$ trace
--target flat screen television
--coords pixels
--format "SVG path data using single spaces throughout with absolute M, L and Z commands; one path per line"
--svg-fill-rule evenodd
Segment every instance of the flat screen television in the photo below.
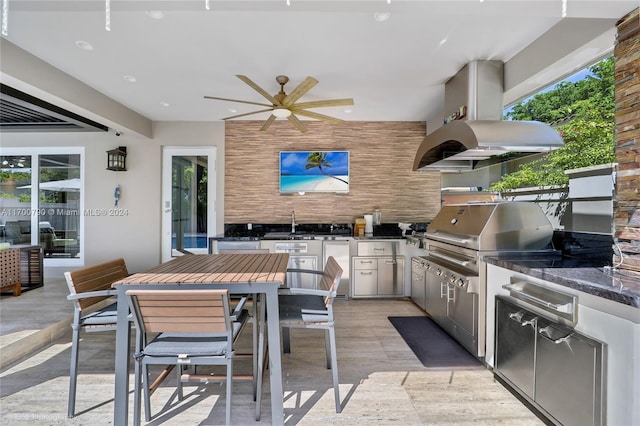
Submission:
M 315 193 L 322 192 L 345 193 L 349 192 L 349 151 L 282 151 L 280 155 L 279 177 L 280 181 L 280 193 L 297 193 L 304 192 Z

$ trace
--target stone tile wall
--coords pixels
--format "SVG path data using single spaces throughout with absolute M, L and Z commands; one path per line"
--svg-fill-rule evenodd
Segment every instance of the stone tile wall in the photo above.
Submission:
M 262 121 L 228 121 L 225 132 L 225 223 L 288 223 L 293 209 L 298 223 L 353 223 L 355 219 L 378 208 L 382 210 L 383 222 L 427 222 L 440 210 L 440 176 L 438 172 L 413 172 L 412 165 L 416 152 L 426 133 L 425 122 L 347 122 L 337 125 L 314 121 L 304 121 L 309 130 L 303 135 L 286 121 L 275 121 L 267 131 L 261 132 Z M 346 150 L 350 152 L 350 192 L 344 195 L 325 193 L 298 195 L 280 195 L 278 175 L 279 165 L 279 151 Z
M 615 236 L 625 259 L 621 268 L 640 272 L 640 18 L 638 8 L 617 22 L 617 41 L 614 51 L 616 60 L 615 69 L 616 91 L 616 154 L 618 165 L 614 206 L 615 224 Z

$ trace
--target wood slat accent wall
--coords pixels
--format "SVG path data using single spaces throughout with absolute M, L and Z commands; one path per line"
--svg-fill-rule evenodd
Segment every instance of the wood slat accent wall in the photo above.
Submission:
M 625 259 L 621 268 L 640 272 L 640 20 L 639 9 L 636 9 L 617 22 L 617 41 L 614 51 L 616 62 L 615 66 L 616 138 L 616 154 L 618 165 L 614 206 L 615 214 L 615 235 Z
M 384 222 L 422 222 L 431 220 L 440 209 L 440 172 L 415 172 L 411 170 L 415 154 L 426 133 L 425 122 L 347 122 L 337 125 L 314 121 L 305 121 L 308 131 L 302 134 L 286 121 L 277 121 L 265 132 L 258 131 L 263 121 L 232 121 L 226 123 L 225 138 L 225 223 L 288 223 L 294 209 L 297 223 L 353 223 L 356 218 L 372 212 L 375 207 L 381 209 Z M 279 195 L 279 151 L 316 151 L 345 150 L 350 152 L 350 192 L 343 195 L 327 193 Z

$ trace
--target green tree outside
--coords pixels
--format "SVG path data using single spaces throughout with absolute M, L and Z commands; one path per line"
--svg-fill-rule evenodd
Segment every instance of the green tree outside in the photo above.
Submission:
M 591 75 L 580 81 L 559 83 L 552 90 L 535 95 L 527 101 L 517 104 L 503 118 L 513 120 L 530 120 L 541 121 L 554 126 L 565 142 L 565 146 L 527 163 L 521 164 L 517 171 L 504 175 L 499 182 L 492 184 L 489 189 L 496 191 L 503 191 L 523 187 L 563 185 L 568 184 L 568 177 L 563 171 L 584 167 L 615 162 L 615 100 L 614 57 L 609 57 L 590 67 Z

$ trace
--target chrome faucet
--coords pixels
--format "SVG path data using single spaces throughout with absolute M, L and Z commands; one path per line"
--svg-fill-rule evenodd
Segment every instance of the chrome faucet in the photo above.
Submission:
M 296 227 L 295 218 L 295 211 L 292 211 L 291 214 L 291 233 L 295 233 L 295 225 Z

